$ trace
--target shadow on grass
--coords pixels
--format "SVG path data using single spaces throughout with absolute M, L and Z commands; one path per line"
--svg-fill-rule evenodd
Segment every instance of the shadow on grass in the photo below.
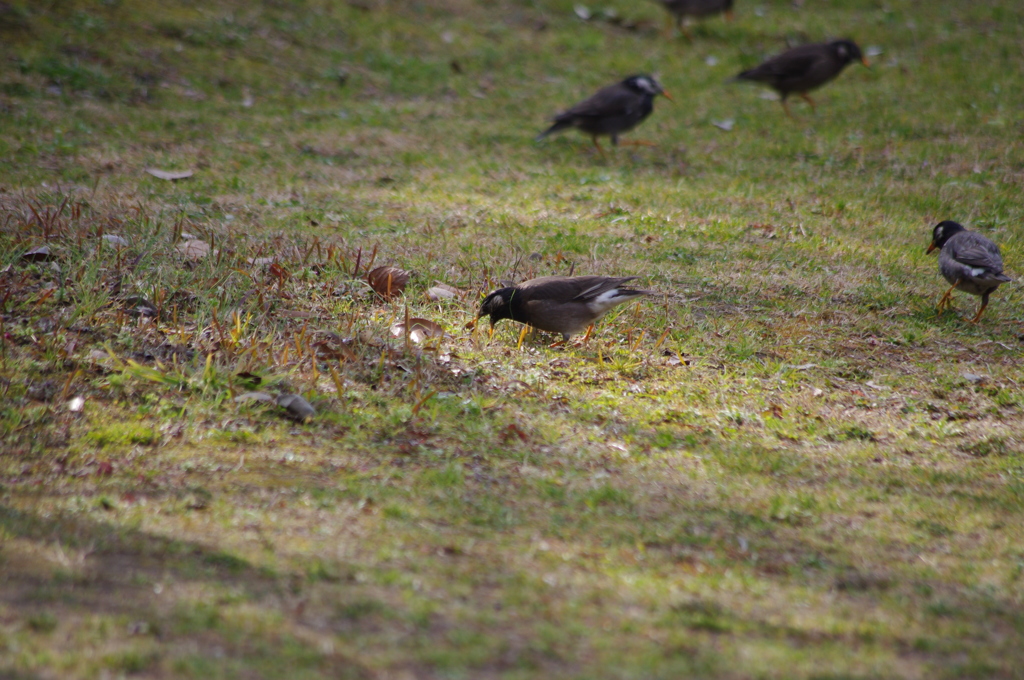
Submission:
M 1009 677 L 1013 643 L 1024 638 L 1024 621 L 1011 597 L 951 581 L 917 563 L 917 556 L 938 554 L 947 535 L 929 523 L 920 546 L 891 538 L 875 543 L 867 530 L 830 535 L 823 525 L 830 511 L 797 492 L 801 479 L 812 484 L 812 461 L 791 450 L 767 451 L 711 440 L 698 447 L 733 475 L 780 487 L 767 513 L 741 508 L 735 496 L 708 496 L 697 484 L 629 487 L 612 479 L 598 487 L 545 485 L 546 494 L 515 476 L 502 479 L 503 494 L 496 495 L 486 476 L 441 474 L 430 467 L 407 471 L 438 492 L 437 500 L 413 515 L 385 514 L 392 540 L 405 544 L 399 555 L 362 566 L 372 583 L 356 585 L 351 566 L 310 553 L 314 566 L 304 578 L 278 574 L 199 543 L 170 539 L 102 522 L 36 515 L 0 505 L 0 529 L 7 537 L 84 554 L 82 568 L 56 571 L 9 570 L 1 597 L 7 609 L 22 620 L 50 611 L 56 626 L 100 615 L 134 631 L 126 644 L 149 641 L 160 650 L 103 657 L 108 668 L 171 672 L 177 677 L 369 677 L 395 662 L 394 640 L 401 640 L 398 668 L 415 664 L 416 677 L 439 677 L 472 671 L 495 676 L 550 671 L 563 678 L 601 665 L 591 648 L 600 647 L 610 665 L 593 677 L 627 677 L 644 668 L 644 677 L 710 676 L 741 668 L 719 658 L 722 650 L 770 648 L 824 671 L 865 650 L 922 666 Z M 579 556 L 571 562 L 539 556 L 525 563 L 511 556 L 530 550 L 526 544 L 503 556 L 498 546 L 513 539 L 524 525 L 546 527 L 543 536 L 562 542 Z M 545 574 L 569 567 L 597 593 L 608 587 L 607 603 L 589 607 L 586 597 L 548 587 Z M 418 610 L 401 581 L 419 574 L 443 590 L 445 603 Z M 755 609 L 713 586 L 730 573 L 778 594 L 755 597 Z M 643 590 L 622 585 L 616 573 L 644 581 L 682 584 L 690 594 L 646 602 Z M 850 620 L 787 616 L 794 599 L 828 600 Z M 391 651 L 369 667 L 323 646 L 331 641 Z M 513 525 L 480 525 L 472 498 L 488 497 L 487 516 L 514 513 L 520 517 Z M 618 608 L 637 601 L 655 630 L 617 617 Z M 458 536 L 496 545 L 465 552 L 451 541 Z M 904 630 L 892 621 L 903 614 L 929 623 Z M 973 649 L 984 650 L 990 660 L 976 659 Z M 258 622 L 245 621 L 258 610 Z
M 62 518 L 45 518 L 0 505 L 0 529 L 10 538 L 24 539 L 38 546 L 53 544 L 63 556 L 81 551 L 82 557 L 66 557 L 67 568 L 50 571 L 21 564 L 9 569 L 12 554 L 5 550 L 5 581 L 0 600 L 35 633 L 54 634 L 65 623 L 80 637 L 96 616 L 124 625 L 122 644 L 144 648 L 140 651 L 120 649 L 103 656 L 101 664 L 107 668 L 133 673 L 161 669 L 178 677 L 216 677 L 254 674 L 258 677 L 310 677 L 365 678 L 373 676 L 363 665 L 331 650 L 330 645 L 316 645 L 316 637 L 293 620 L 285 579 L 235 556 L 195 543 L 170 539 L 102 523 Z M 118 632 L 103 628 L 96 642 L 119 638 Z M 241 607 L 240 614 L 224 615 L 222 608 Z M 149 649 L 150 641 L 160 644 L 160 653 Z M 261 614 L 247 622 L 246 611 Z

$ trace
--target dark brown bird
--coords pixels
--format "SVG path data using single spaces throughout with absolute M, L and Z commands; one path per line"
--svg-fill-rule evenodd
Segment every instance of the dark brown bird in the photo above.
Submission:
M 766 84 L 777 91 L 781 97 L 781 102 L 787 116 L 791 116 L 786 100 L 791 93 L 795 93 L 808 102 L 814 111 L 816 105 L 807 93 L 835 78 L 850 63 L 856 60 L 869 67 L 869 63 L 859 48 L 852 40 L 842 39 L 824 43 L 799 46 L 769 59 L 760 65 L 737 75 L 737 79 L 754 81 Z
M 617 145 L 619 135 L 634 128 L 652 113 L 654 97 L 660 94 L 671 100 L 670 96 L 653 77 L 645 75 L 634 75 L 618 83 L 603 88 L 592 96 L 555 117 L 553 125 L 536 137 L 538 141 L 553 133 L 572 127 L 591 135 L 596 148 L 604 157 L 604 153 L 597 139 L 600 135 L 610 135 L 613 145 Z M 632 142 L 639 145 L 643 142 Z
M 703 18 L 724 12 L 727 20 L 732 20 L 732 12 L 733 0 L 659 0 L 669 13 L 669 33 L 673 25 L 690 38 L 684 23 L 687 18 Z
M 477 317 L 489 315 L 492 327 L 500 319 L 511 319 L 544 331 L 561 334 L 566 342 L 573 335 L 586 329 L 614 307 L 651 292 L 630 288 L 623 285 L 638 277 L 580 276 L 576 277 L 548 276 L 529 280 L 518 285 L 495 290 L 484 299 Z
M 1003 264 L 999 246 L 980 234 L 966 230 L 961 224 L 949 220 L 939 223 L 933 230 L 933 239 L 925 253 L 939 249 L 939 271 L 951 285 L 939 302 L 938 309 L 940 313 L 950 304 L 953 290 L 959 289 L 982 298 L 981 306 L 971 323 L 977 323 L 988 305 L 989 295 L 1003 283 L 1013 281 L 1003 273 Z

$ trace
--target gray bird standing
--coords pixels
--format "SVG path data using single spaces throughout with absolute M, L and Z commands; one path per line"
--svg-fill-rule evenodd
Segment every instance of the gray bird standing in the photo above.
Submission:
M 603 157 L 604 152 L 596 138 L 600 135 L 610 135 L 613 145 L 617 145 L 619 135 L 632 129 L 648 117 L 653 110 L 653 99 L 660 94 L 671 100 L 670 96 L 653 77 L 645 75 L 635 75 L 603 88 L 592 96 L 555 117 L 553 125 L 538 135 L 537 140 L 567 128 L 574 127 L 592 136 L 594 145 Z
M 789 94 L 796 93 L 815 109 L 815 103 L 807 93 L 838 76 L 847 65 L 856 60 L 869 67 L 869 63 L 853 40 L 842 39 L 826 43 L 803 45 L 789 50 L 767 60 L 760 65 L 736 75 L 736 79 L 762 82 L 780 93 L 782 105 L 787 116 L 791 116 L 786 100 Z
M 998 245 L 980 234 L 968 231 L 959 223 L 947 220 L 935 226 L 933 230 L 933 239 L 926 253 L 939 249 L 939 271 L 951 285 L 940 300 L 938 307 L 940 313 L 950 304 L 953 290 L 959 289 L 982 298 L 981 306 L 971 323 L 977 323 L 988 305 L 989 295 L 1003 283 L 1013 280 L 1003 273 L 1003 262 Z

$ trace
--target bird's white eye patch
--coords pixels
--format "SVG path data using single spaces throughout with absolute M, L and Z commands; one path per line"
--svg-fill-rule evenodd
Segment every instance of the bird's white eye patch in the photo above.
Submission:
M 848 54 L 848 51 L 846 46 L 842 44 L 838 46 L 837 51 L 840 56 L 845 58 Z
M 941 237 L 944 231 L 944 227 L 939 226 L 936 230 L 935 233 L 935 237 L 937 238 Z
M 637 82 L 640 87 L 645 90 L 649 92 L 654 93 L 656 89 L 653 84 L 649 79 L 645 78 L 640 78 Z

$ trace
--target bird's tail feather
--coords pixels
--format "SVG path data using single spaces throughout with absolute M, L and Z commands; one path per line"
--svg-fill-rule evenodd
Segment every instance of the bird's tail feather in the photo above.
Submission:
M 553 125 L 546 130 L 540 133 L 535 139 L 535 141 L 539 141 L 551 134 L 572 126 L 569 122 L 561 121 L 556 121 Z

